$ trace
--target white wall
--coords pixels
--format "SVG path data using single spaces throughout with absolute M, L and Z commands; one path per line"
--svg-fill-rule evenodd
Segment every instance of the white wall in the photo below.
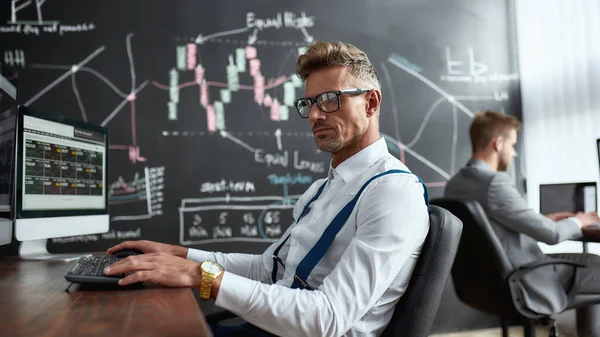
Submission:
M 582 181 L 598 181 L 600 173 L 595 139 L 600 138 L 600 2 L 595 0 L 515 0 L 520 72 L 523 109 L 524 137 L 524 155 L 526 171 L 528 203 L 534 209 L 539 211 L 539 184 Z M 581 252 L 581 243 L 566 242 L 552 247 L 541 245 L 545 252 Z M 600 244 L 594 244 L 590 250 L 600 255 Z

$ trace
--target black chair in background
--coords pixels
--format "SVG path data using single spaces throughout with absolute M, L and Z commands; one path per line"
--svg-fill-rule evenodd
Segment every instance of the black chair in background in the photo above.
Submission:
M 442 293 L 450 273 L 459 244 L 462 230 L 462 224 L 460 220 L 447 210 L 436 206 L 430 206 L 430 228 L 408 286 L 405 293 L 396 305 L 395 310 L 390 322 L 380 337 L 424 337 L 428 336 L 440 304 Z M 222 321 L 236 316 L 228 312 L 220 312 L 205 317 L 209 323 Z
M 525 337 L 535 337 L 535 324 L 539 321 L 549 322 L 553 324 L 550 330 L 550 336 L 557 335 L 555 323 L 550 317 L 533 312 L 525 306 L 520 289 L 522 278 L 529 272 L 540 266 L 554 264 L 568 264 L 578 266 L 574 261 L 553 259 L 537 261 L 515 269 L 510 262 L 487 217 L 481 205 L 476 201 L 470 201 L 441 198 L 432 200 L 432 204 L 445 208 L 459 218 L 463 224 L 463 233 L 459 247 L 452 270 L 452 277 L 457 296 L 466 304 L 475 309 L 500 318 L 504 337 L 508 337 L 508 329 L 511 322 L 523 326 Z M 568 308 L 582 307 L 600 302 L 600 296 L 595 295 L 582 298 Z

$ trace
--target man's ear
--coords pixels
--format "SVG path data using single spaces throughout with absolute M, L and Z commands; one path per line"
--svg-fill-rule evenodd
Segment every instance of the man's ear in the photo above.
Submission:
M 493 149 L 497 152 L 499 152 L 501 151 L 504 144 L 504 142 L 501 136 L 498 136 L 493 140 L 492 145 Z
M 381 91 L 377 89 L 372 89 L 370 92 L 366 93 L 367 97 L 366 104 L 366 109 L 367 117 L 370 117 L 374 115 L 379 109 L 381 102 Z

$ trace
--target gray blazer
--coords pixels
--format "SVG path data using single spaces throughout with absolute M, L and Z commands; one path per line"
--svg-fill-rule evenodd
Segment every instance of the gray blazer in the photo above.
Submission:
M 549 244 L 555 244 L 565 240 L 581 238 L 583 234 L 579 224 L 571 219 L 567 219 L 556 222 L 532 210 L 516 188 L 514 182 L 508 174 L 492 170 L 485 162 L 472 158 L 457 174 L 448 181 L 444 193 L 445 198 L 474 200 L 478 201 L 486 212 L 492 226 L 514 268 L 541 259 L 548 258 L 540 249 L 537 243 L 539 241 Z M 559 265 L 555 266 L 549 266 L 540 267 L 528 274 L 524 280 L 525 293 L 524 297 L 527 307 L 536 312 L 550 315 L 563 311 L 567 305 L 567 295 L 565 289 L 565 285 L 573 274 L 573 268 Z

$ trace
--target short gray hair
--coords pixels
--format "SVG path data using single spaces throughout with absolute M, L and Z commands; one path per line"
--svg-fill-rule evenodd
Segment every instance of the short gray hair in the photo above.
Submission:
M 296 68 L 297 74 L 304 82 L 312 72 L 316 70 L 333 66 L 345 66 L 349 68 L 352 75 L 358 79 L 364 80 L 370 82 L 376 89 L 381 89 L 380 82 L 376 71 L 365 52 L 364 52 L 357 47 L 351 44 L 342 42 L 332 42 L 318 41 L 308 46 L 304 52 L 298 58 Z

